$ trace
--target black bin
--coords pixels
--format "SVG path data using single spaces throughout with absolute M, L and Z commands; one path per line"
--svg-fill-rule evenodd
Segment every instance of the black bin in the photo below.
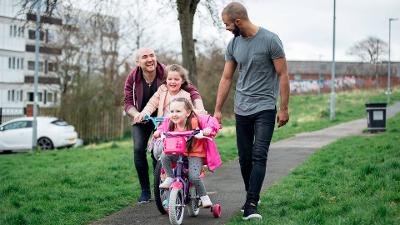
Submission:
M 367 114 L 368 131 L 371 132 L 376 132 L 385 131 L 386 129 L 386 111 L 387 103 L 367 103 L 366 105 L 365 103 Z

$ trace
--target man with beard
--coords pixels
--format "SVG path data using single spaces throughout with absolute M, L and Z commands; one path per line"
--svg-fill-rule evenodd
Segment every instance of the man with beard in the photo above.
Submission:
M 146 105 L 149 100 L 157 90 L 162 83 L 166 74 L 165 73 L 165 66 L 157 62 L 156 56 L 154 50 L 149 48 L 142 48 L 137 51 L 136 60 L 137 65 L 126 78 L 124 89 L 124 107 L 125 111 L 132 119 L 132 134 L 134 145 L 133 149 L 134 155 L 134 163 L 138 176 L 141 187 L 141 194 L 138 200 L 138 203 L 145 203 L 149 202 L 151 197 L 150 184 L 148 170 L 148 165 L 146 155 L 146 150 L 148 141 L 151 134 L 154 129 L 154 125 L 151 123 L 135 123 L 133 122 Z M 189 92 L 193 102 L 201 101 L 200 94 L 194 86 L 189 84 L 185 89 L 185 91 Z M 153 169 L 157 163 L 156 159 L 153 157 Z M 151 116 L 157 116 L 157 111 L 156 110 Z
M 276 119 L 279 127 L 283 126 L 289 121 L 288 106 L 290 88 L 285 55 L 281 41 L 277 35 L 264 28 L 255 25 L 249 20 L 246 9 L 241 3 L 233 2 L 225 7 L 222 12 L 222 18 L 227 30 L 232 32 L 235 36 L 228 44 L 225 55 L 225 65 L 218 89 L 214 115 L 220 122 L 222 116 L 221 111 L 230 89 L 234 72 L 239 67 L 239 77 L 236 85 L 234 109 L 235 112 L 237 143 L 241 172 L 247 194 L 245 203 L 242 208 L 244 220 L 263 218 L 257 211 L 260 193 L 266 172 L 267 157 L 270 143 L 273 133 Z M 280 104 L 278 113 L 276 107 L 278 93 L 280 97 Z

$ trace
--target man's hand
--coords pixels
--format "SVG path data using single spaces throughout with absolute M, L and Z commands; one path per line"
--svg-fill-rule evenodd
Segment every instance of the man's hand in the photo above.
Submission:
M 141 113 L 136 114 L 134 117 L 134 121 L 133 119 L 134 124 L 136 124 L 142 122 L 144 115 Z
M 215 111 L 214 114 L 214 118 L 218 119 L 217 120 L 221 126 L 222 128 L 222 112 L 220 111 Z
M 282 127 L 282 126 L 286 125 L 286 124 L 289 120 L 289 116 L 287 108 L 286 110 L 279 110 L 276 121 L 277 121 L 278 125 L 278 127 Z

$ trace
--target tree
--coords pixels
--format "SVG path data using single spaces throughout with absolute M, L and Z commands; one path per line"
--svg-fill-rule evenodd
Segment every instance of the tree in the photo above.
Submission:
M 362 61 L 372 63 L 370 64 L 375 64 L 381 61 L 382 61 L 382 56 L 388 51 L 388 47 L 387 43 L 380 39 L 376 37 L 369 36 L 369 37 L 359 42 L 353 46 L 348 50 L 347 54 L 352 55 L 358 56 Z

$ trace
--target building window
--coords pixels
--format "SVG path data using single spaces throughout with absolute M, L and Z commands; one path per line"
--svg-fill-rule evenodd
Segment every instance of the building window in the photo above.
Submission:
M 27 99 L 29 102 L 33 102 L 34 100 L 34 93 L 32 92 L 27 92 Z
M 24 58 L 22 58 L 20 59 L 21 63 L 21 68 L 23 71 L 24 67 Z
M 47 101 L 49 102 L 53 102 L 53 94 L 51 93 L 47 93 Z
M 17 35 L 17 27 L 15 24 L 13 27 L 13 36 L 16 37 Z
M 8 65 L 9 69 L 13 68 L 12 67 L 12 60 L 10 56 L 9 58 Z
M 34 71 L 35 69 L 35 62 L 33 61 L 28 61 L 28 70 L 30 70 Z M 39 71 L 42 72 L 43 72 L 43 62 L 39 62 Z
M 46 59 L 44 63 L 44 69 L 46 75 L 48 72 L 48 63 Z
M 29 30 L 28 33 L 28 38 L 32 40 L 35 40 L 35 30 Z M 40 31 L 40 40 L 43 41 L 44 39 L 44 32 L 42 31 Z
M 34 100 L 34 93 L 32 92 L 27 92 L 27 99 L 29 102 L 33 102 Z M 38 101 L 41 102 L 43 98 L 43 94 L 40 92 L 37 93 Z
M 51 72 L 55 72 L 56 70 L 56 64 L 54 63 L 48 63 L 48 71 Z
M 17 64 L 16 68 L 19 69 L 20 67 L 20 59 L 18 57 L 16 61 L 18 62 L 17 63 L 16 66 Z
M 13 58 L 12 56 L 12 68 L 15 69 L 15 61 L 16 61 L 14 56 Z
M 20 90 L 20 99 L 19 99 L 21 103 L 23 100 L 23 90 Z
M 33 61 L 28 61 L 28 70 L 35 70 L 35 62 Z
M 11 101 L 14 102 L 15 100 L 15 91 L 13 90 L 11 90 Z
M 14 26 L 10 25 L 9 34 L 10 37 L 12 37 L 12 31 L 13 27 Z

